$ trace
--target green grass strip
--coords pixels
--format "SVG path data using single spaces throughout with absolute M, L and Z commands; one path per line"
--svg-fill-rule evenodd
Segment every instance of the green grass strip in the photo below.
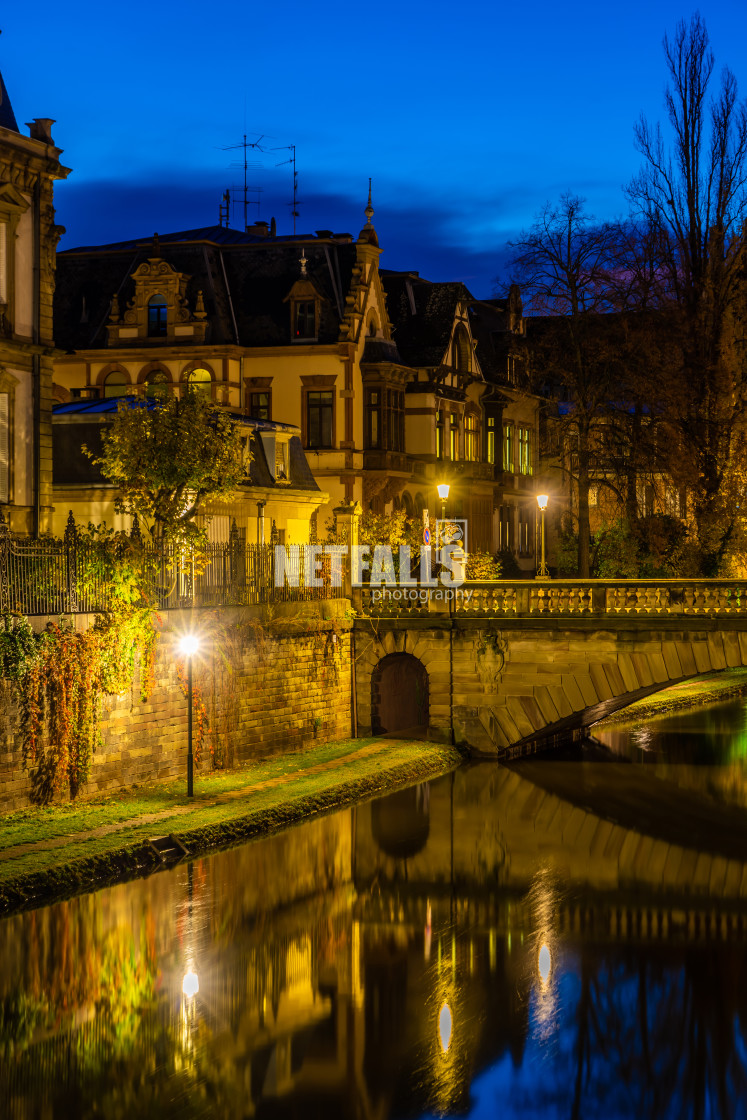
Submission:
M 676 684 L 633 703 L 620 712 L 612 715 L 594 725 L 597 728 L 623 727 L 657 715 L 664 715 L 679 709 L 698 706 L 720 701 L 747 691 L 747 667 L 736 667 L 711 673 Z
M 183 783 L 170 783 L 127 792 L 116 799 L 101 799 L 75 807 L 63 806 L 17 813 L 5 818 L 17 844 L 69 836 L 63 845 L 49 849 L 33 849 L 21 854 L 10 853 L 3 826 L 4 855 L 0 851 L 0 913 L 22 908 L 153 870 L 159 863 L 145 842 L 150 837 L 171 833 L 180 837 L 192 854 L 270 832 L 322 812 L 348 805 L 352 802 L 448 772 L 462 761 L 456 749 L 438 744 L 367 739 L 325 745 L 300 754 L 287 755 L 229 773 L 209 775 L 192 803 L 186 800 Z M 216 804 L 206 804 L 210 797 L 283 776 L 291 780 Z M 150 823 L 139 823 L 134 806 L 147 813 L 187 806 L 190 811 Z M 127 820 L 127 826 L 99 837 L 84 834 L 91 831 L 93 819 L 100 825 Z M 336 765 L 317 774 L 307 773 L 313 766 L 332 761 Z M 382 752 L 361 756 L 361 748 L 373 744 Z

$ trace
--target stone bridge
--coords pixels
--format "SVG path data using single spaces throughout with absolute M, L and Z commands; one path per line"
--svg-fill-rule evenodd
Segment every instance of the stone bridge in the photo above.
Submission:
M 359 602 L 355 630 L 357 733 L 362 734 L 425 734 L 438 741 L 452 741 L 478 755 L 505 757 L 523 753 L 535 742 L 584 727 L 646 695 L 703 673 L 747 665 L 747 581 L 711 580 L 635 581 L 573 580 L 472 583 L 413 602 L 366 590 Z

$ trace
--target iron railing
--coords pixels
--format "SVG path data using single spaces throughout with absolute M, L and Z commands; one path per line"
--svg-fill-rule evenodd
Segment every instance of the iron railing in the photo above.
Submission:
M 276 544 L 252 545 L 241 539 L 234 522 L 228 542 L 206 544 L 198 553 L 167 546 L 144 547 L 136 523 L 129 540 L 137 546 L 141 569 L 146 572 L 141 601 L 163 609 L 186 607 L 218 607 L 340 598 L 345 592 L 333 583 L 325 557 L 317 571 L 317 586 L 309 585 L 306 568 L 308 546 L 296 546 L 285 549 L 285 577 L 276 588 Z M 12 612 L 27 615 L 106 612 L 114 606 L 113 590 L 102 569 L 100 544 L 80 536 L 71 515 L 63 538 L 16 538 L 0 523 L 0 614 Z M 123 534 L 114 547 L 114 556 L 125 557 L 129 545 Z

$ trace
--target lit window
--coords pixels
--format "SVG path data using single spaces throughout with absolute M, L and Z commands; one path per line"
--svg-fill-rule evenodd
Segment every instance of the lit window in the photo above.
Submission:
M 294 304 L 295 311 L 294 320 L 294 339 L 311 339 L 316 338 L 316 306 L 315 301 L 301 301 Z
M 122 397 L 126 395 L 129 384 L 129 380 L 126 374 L 121 371 L 112 371 L 106 377 L 104 383 L 104 397 L 108 399 Z
M 187 383 L 192 390 L 208 399 L 212 399 L 212 378 L 210 373 L 207 369 L 199 368 L 189 372 L 187 379 Z
M 378 449 L 381 445 L 381 390 L 377 389 L 368 389 L 367 412 L 367 441 L 369 449 Z
M 458 430 L 456 414 L 452 413 L 450 417 L 450 457 L 452 461 L 456 461 L 458 458 Z
M 478 449 L 478 432 L 477 417 L 473 414 L 467 414 L 465 418 L 465 460 L 473 462 L 479 460 Z
M 491 464 L 495 463 L 496 436 L 495 427 L 495 417 L 488 417 L 486 422 L 487 426 L 487 439 L 486 454 L 487 462 Z
M 308 390 L 307 395 L 307 447 L 312 448 L 331 448 L 333 444 L 333 405 L 334 395 L 332 390 L 326 391 Z
M 0 393 L 0 502 L 7 503 L 10 499 L 10 416 L 9 393 Z
M 437 415 L 436 434 L 436 453 L 437 459 L 443 459 L 445 454 L 444 435 L 444 413 L 440 410 Z
M 531 436 L 531 430 L 528 428 L 519 427 L 519 473 L 525 475 L 532 475 Z
M 503 470 L 512 473 L 514 470 L 514 425 L 506 422 L 503 426 Z
M 156 294 L 149 299 L 148 306 L 148 337 L 162 337 L 167 335 L 167 305 L 165 297 L 160 294 Z

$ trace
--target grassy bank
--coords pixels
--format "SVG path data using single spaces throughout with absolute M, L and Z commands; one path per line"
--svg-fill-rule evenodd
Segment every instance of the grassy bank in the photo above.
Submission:
M 147 840 L 169 834 L 177 836 L 191 855 L 270 832 L 321 813 L 449 771 L 462 760 L 453 748 L 432 743 L 378 739 L 351 740 L 325 744 L 306 752 L 285 755 L 229 772 L 195 776 L 195 797 L 187 800 L 184 782 L 159 783 L 69 805 L 27 809 L 6 815 L 0 824 L 0 913 L 35 905 L 107 883 L 149 872 L 161 865 Z
M 739 667 L 707 674 L 675 685 L 631 704 L 620 713 L 612 715 L 596 724 L 595 728 L 625 727 L 642 719 L 669 713 L 678 709 L 708 704 L 747 692 L 747 667 Z

